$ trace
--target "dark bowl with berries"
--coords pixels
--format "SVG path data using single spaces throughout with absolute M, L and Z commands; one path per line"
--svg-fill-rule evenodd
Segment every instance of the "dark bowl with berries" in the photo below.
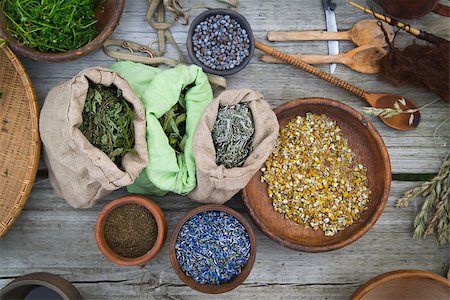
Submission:
M 187 43 L 187 48 L 189 56 L 193 63 L 201 67 L 205 72 L 223 76 L 231 75 L 236 73 L 243 69 L 249 62 L 254 52 L 254 40 L 253 33 L 249 24 L 244 16 L 232 10 L 226 9 L 212 9 L 204 12 L 195 18 L 191 24 L 188 34 Z

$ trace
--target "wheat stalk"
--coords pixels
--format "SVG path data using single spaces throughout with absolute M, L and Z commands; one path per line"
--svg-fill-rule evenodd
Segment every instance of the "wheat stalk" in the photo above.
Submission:
M 404 108 L 408 108 L 406 104 L 406 100 L 403 98 L 399 98 L 394 104 L 394 108 L 386 108 L 364 107 L 363 110 L 364 114 L 372 115 L 384 118 L 389 118 L 393 117 L 397 115 L 406 113 L 410 114 L 409 125 L 413 124 L 414 118 L 414 113 L 438 101 L 440 99 L 435 99 L 435 100 L 419 108 L 413 109 L 401 109 L 401 104 Z
M 438 173 L 433 179 L 422 184 L 422 186 L 414 188 L 404 193 L 401 198 L 397 201 L 396 206 L 399 207 L 406 207 L 419 196 L 425 198 L 418 213 L 415 218 L 414 223 L 414 229 L 413 238 L 421 238 L 436 233 L 439 244 L 444 244 L 450 240 L 450 202 L 449 198 L 450 188 L 450 156 L 448 156 L 441 165 Z

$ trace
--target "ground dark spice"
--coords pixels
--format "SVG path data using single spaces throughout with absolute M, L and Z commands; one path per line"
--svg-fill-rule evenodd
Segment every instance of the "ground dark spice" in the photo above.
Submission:
M 138 204 L 131 203 L 122 205 L 112 210 L 106 219 L 104 227 L 104 234 L 105 240 L 109 247 L 117 254 L 123 257 L 132 258 L 143 256 L 145 254 L 155 245 L 158 233 L 156 220 L 152 214 L 144 207 Z

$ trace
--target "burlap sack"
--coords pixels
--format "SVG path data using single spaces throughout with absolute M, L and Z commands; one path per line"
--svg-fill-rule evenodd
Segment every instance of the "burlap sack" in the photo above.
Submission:
M 147 157 L 145 133 L 145 111 L 141 102 L 133 92 L 127 81 L 115 72 L 104 68 L 97 67 L 83 70 L 72 79 L 57 86 L 50 91 L 41 110 L 40 123 L 41 138 L 44 145 L 44 158 L 48 168 L 50 182 L 56 194 L 64 199 L 72 206 L 76 208 L 84 208 L 91 207 L 98 200 L 115 190 L 133 183 L 135 179 L 147 164 Z M 89 85 L 88 80 L 108 86 L 113 84 L 121 90 L 125 99 L 133 105 L 135 116 L 134 124 L 135 130 L 135 153 L 128 152 L 122 159 L 122 170 L 117 167 L 104 152 L 96 148 L 89 142 L 78 128 L 82 122 L 82 113 Z
M 222 93 L 209 104 L 198 124 L 193 139 L 193 150 L 196 162 L 197 182 L 197 186 L 188 196 L 193 200 L 204 203 L 212 203 L 223 204 L 244 188 L 253 176 L 261 167 L 273 150 L 278 135 L 279 127 L 276 115 L 260 93 L 249 89 L 243 89 L 239 90 L 229 90 Z M 252 144 L 253 150 L 242 167 L 227 169 L 222 165 L 216 166 L 216 152 L 211 133 L 217 117 L 219 106 L 227 106 L 247 102 L 250 108 L 253 116 L 255 130 Z

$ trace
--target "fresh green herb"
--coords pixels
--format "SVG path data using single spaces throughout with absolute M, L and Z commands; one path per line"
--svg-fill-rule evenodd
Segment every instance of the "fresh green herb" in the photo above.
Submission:
M 0 92 L 0 98 L 4 97 L 3 96 L 3 92 L 1 90 Z
M 439 244 L 444 244 L 450 240 L 449 234 L 450 232 L 450 205 L 449 201 L 450 185 L 450 157 L 448 156 L 443 162 L 439 170 L 438 175 L 431 180 L 426 182 L 420 186 L 406 192 L 398 201 L 396 205 L 398 207 L 406 207 L 419 196 L 421 196 L 425 199 L 414 221 L 414 238 L 420 238 L 429 236 L 436 231 Z
M 213 141 L 216 149 L 216 165 L 223 165 L 227 168 L 241 167 L 251 152 L 254 130 L 253 117 L 247 103 L 241 103 L 231 106 L 226 106 L 219 109 L 216 122 L 215 122 L 212 134 Z
M 95 27 L 96 21 L 94 15 L 94 7 L 93 0 L 0 0 L 2 10 L 3 10 L 7 20 L 7 26 L 9 33 L 24 45 L 42 52 L 64 52 L 81 48 L 95 38 L 99 34 Z
M 171 146 L 178 154 L 183 152 L 183 151 L 187 136 L 186 135 L 186 113 L 184 108 L 181 104 L 177 103 L 166 113 L 159 119 L 159 121 L 165 133 L 169 140 L 169 143 Z
M 126 153 L 133 152 L 135 141 L 134 136 L 134 127 L 133 123 L 134 117 L 134 113 L 131 105 L 122 95 L 122 91 L 113 85 L 108 87 L 90 82 L 88 91 L 82 115 L 83 122 L 80 127 L 80 130 L 93 146 L 103 151 L 116 165 L 120 166 L 122 159 Z

